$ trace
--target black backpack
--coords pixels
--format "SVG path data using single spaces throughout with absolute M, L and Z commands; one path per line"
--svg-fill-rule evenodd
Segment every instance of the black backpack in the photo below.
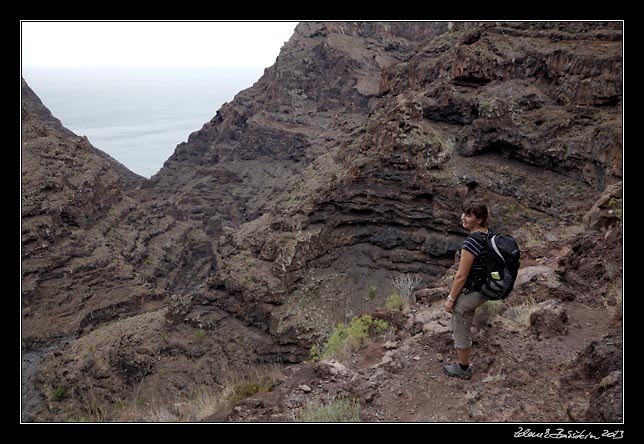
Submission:
M 517 277 L 520 264 L 520 250 L 517 242 L 511 235 L 496 233 L 490 229 L 487 238 L 488 260 L 486 277 L 480 284 L 480 291 L 483 297 L 490 300 L 499 300 L 507 298 L 513 288 L 515 282 Z

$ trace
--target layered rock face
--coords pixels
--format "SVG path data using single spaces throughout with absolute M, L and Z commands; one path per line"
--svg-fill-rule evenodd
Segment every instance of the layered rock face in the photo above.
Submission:
M 129 287 L 131 276 L 119 268 L 119 261 L 109 250 L 109 246 L 102 241 L 99 226 L 104 219 L 109 218 L 110 211 L 123 200 L 127 183 L 135 183 L 142 180 L 91 146 L 86 138 L 77 136 L 65 128 L 48 111 L 23 80 L 22 91 L 22 273 L 23 341 L 39 341 L 50 336 L 67 336 L 86 322 L 83 318 L 93 312 L 91 299 L 95 292 L 91 288 L 97 279 L 102 282 L 112 270 L 115 281 Z M 44 293 L 51 295 L 63 292 L 67 295 L 52 306 L 40 296 Z M 119 297 L 108 295 L 103 300 L 102 307 L 119 303 Z M 62 324 L 75 324 L 66 328 L 59 324 L 58 319 L 65 319 Z M 97 236 L 89 235 L 92 231 L 97 231 Z
M 621 23 L 454 23 L 447 22 L 335 23 L 300 23 L 275 62 L 254 86 L 240 93 L 173 153 L 159 173 L 148 181 L 128 176 L 49 116 L 27 88 L 23 103 L 23 341 L 29 346 L 69 337 L 70 342 L 43 364 L 39 384 L 44 393 L 58 384 L 76 391 L 64 408 L 74 411 L 83 400 L 99 398 L 106 402 L 135 391 L 142 399 L 219 383 L 228 366 L 256 361 L 296 362 L 308 357 L 308 347 L 324 338 L 335 323 L 382 305 L 394 290 L 393 279 L 409 273 L 426 285 L 443 277 L 466 233 L 458 226 L 462 200 L 483 197 L 491 207 L 493 228 L 510 231 L 525 246 L 556 240 L 566 243 L 583 228 L 582 219 L 607 186 L 622 180 Z M 38 171 L 37 180 L 30 181 L 30 171 Z
M 253 87 L 239 93 L 231 103 L 224 104 L 213 119 L 189 137 L 187 142 L 180 145 L 148 186 L 167 196 L 181 208 L 187 208 L 192 217 L 205 221 L 214 217 L 224 220 L 226 225 L 236 227 L 270 210 L 277 197 L 300 182 L 299 175 L 315 159 L 341 144 L 348 144 L 366 121 L 369 99 L 378 93 L 381 69 L 409 56 L 420 41 L 446 31 L 446 24 L 412 23 L 301 23 L 290 40 L 284 46 L 274 65 L 266 69 L 264 74 Z
M 367 113 L 341 124 L 340 138 L 327 129 L 324 140 L 310 138 L 309 156 L 322 146 L 314 160 L 301 162 L 283 193 L 269 194 L 258 188 L 263 206 L 246 206 L 247 223 L 221 237 L 218 250 L 221 265 L 208 284 L 221 305 L 279 337 L 300 344 L 310 343 L 322 329 L 382 303 L 393 291 L 391 280 L 403 273 L 415 273 L 427 283 L 440 277 L 450 265 L 464 234 L 458 223 L 461 202 L 468 197 L 482 197 L 489 201 L 496 229 L 511 229 L 524 245 L 569 236 L 606 185 L 621 179 L 621 31 L 618 24 L 579 23 L 571 24 L 551 23 L 444 23 L 437 25 L 415 24 L 426 29 L 400 62 L 382 66 L 378 93 L 371 97 Z M 354 42 L 364 27 L 324 25 L 315 37 L 350 54 L 365 48 L 338 46 L 338 42 Z M 275 78 L 302 37 L 300 28 L 272 69 Z M 360 110 L 354 97 L 363 95 L 357 82 L 339 98 L 345 108 Z M 287 81 L 290 91 L 309 88 L 307 78 Z M 294 105 L 290 122 L 305 118 Z M 326 91 L 324 104 L 335 104 L 333 91 Z M 321 78 L 328 74 L 325 58 L 321 58 Z M 240 143 L 244 154 L 255 145 Z M 180 150 L 199 152 L 189 143 Z M 272 80 L 267 74 L 255 87 Z M 220 156 L 218 166 L 228 163 Z M 225 118 L 217 127 L 227 127 Z M 205 136 L 203 129 L 194 139 Z M 218 134 L 212 127 L 204 131 Z

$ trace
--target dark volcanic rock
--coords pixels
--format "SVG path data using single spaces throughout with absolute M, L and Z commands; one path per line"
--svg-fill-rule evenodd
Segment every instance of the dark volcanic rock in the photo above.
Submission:
M 580 234 L 573 239 L 570 252 L 559 260 L 559 272 L 566 283 L 580 289 L 581 300 L 595 304 L 599 301 L 604 301 L 610 305 L 621 304 L 623 262 L 622 191 L 621 182 L 608 188 L 606 192 L 597 200 L 588 213 L 584 214 L 584 222 L 595 229 Z
M 621 177 L 621 116 L 620 107 L 622 86 L 621 23 L 552 23 L 459 23 L 452 31 L 429 43 L 405 64 L 392 65 L 384 74 L 381 88 L 389 92 L 406 93 L 417 92 L 417 105 L 428 120 L 461 126 L 455 135 L 454 148 L 460 155 L 471 156 L 486 152 L 500 154 L 570 176 L 599 189 Z M 473 31 L 479 36 L 475 39 L 467 38 Z
M 592 342 L 577 358 L 574 364 L 574 368 L 571 376 L 564 378 L 567 381 L 575 378 L 591 381 L 594 383 L 599 383 L 607 376 L 617 370 L 622 371 L 622 355 L 623 343 L 621 330 L 610 334 L 600 340 Z
M 616 370 L 603 378 L 599 385 L 594 388 L 590 401 L 585 420 L 589 422 L 598 422 L 602 423 L 613 422 L 623 422 L 623 378 L 622 371 Z
M 570 396 L 579 391 L 591 392 L 589 403 L 584 413 L 579 411 L 572 419 L 579 421 L 606 422 L 619 422 L 623 420 L 623 340 L 621 331 L 616 331 L 609 334 L 602 339 L 591 343 L 578 356 L 571 366 L 570 370 L 561 377 L 561 383 L 562 391 Z
M 548 301 L 530 314 L 530 319 L 531 331 L 539 338 L 563 335 L 568 333 L 568 316 L 564 308 L 559 304 L 553 301 Z

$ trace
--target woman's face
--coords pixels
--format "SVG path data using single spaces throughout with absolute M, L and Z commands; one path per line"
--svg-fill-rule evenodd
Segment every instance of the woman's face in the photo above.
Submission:
M 481 224 L 482 220 L 481 218 L 477 218 L 473 213 L 462 213 L 461 218 L 461 222 L 463 227 L 467 230 L 471 230 Z

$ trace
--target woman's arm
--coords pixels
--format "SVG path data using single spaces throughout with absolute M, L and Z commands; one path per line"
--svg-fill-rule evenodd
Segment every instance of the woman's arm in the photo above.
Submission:
M 446 310 L 451 313 L 452 309 L 457 298 L 465 284 L 475 258 L 474 254 L 464 249 L 461 252 L 461 256 L 457 273 L 453 281 L 449 295 L 452 300 L 448 299 L 445 304 Z

